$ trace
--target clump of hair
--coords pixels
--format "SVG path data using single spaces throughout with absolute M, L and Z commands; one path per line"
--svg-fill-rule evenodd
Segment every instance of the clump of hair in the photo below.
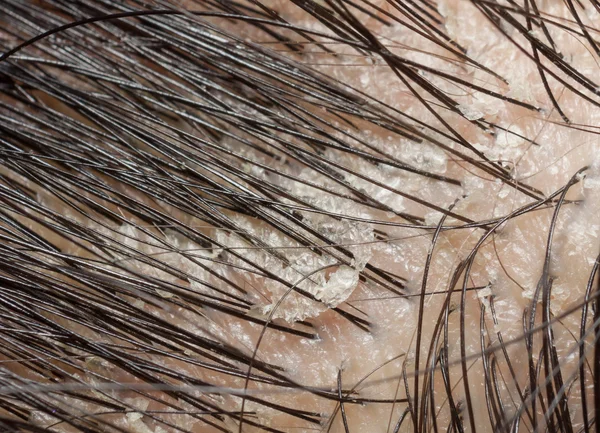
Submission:
M 236 432 L 265 431 L 416 432 L 587 432 L 595 429 L 600 400 L 598 278 L 600 183 L 596 122 L 600 117 L 597 3 L 469 0 L 334 0 L 226 1 L 3 0 L 0 4 L 0 288 L 0 430 L 8 432 Z

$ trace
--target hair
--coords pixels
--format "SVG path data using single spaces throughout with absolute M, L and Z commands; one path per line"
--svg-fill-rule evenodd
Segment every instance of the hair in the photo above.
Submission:
M 599 255 L 597 125 L 600 113 L 598 3 L 470 0 L 211 0 L 178 2 L 174 0 L 3 0 L 0 4 L 0 296 L 0 429 L 4 432 L 288 432 L 292 431 L 389 432 L 599 432 L 595 417 L 600 410 L 600 310 L 597 306 Z

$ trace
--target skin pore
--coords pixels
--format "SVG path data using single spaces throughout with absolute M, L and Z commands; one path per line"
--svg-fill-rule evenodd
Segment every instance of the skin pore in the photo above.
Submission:
M 432 432 L 595 432 L 595 414 L 600 407 L 597 289 L 600 164 L 598 159 L 600 18 L 596 3 L 565 1 L 410 0 L 326 0 L 220 1 L 4 0 L 0 4 L 0 265 L 0 430 L 14 432 Z

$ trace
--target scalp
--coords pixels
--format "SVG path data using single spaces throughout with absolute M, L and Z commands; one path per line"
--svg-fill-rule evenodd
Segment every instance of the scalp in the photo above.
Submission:
M 282 1 L 248 3 L 57 1 L 23 2 L 8 0 L 2 6 L 3 52 L 58 25 L 91 17 L 107 17 L 52 34 L 0 61 L 0 172 L 2 284 L 0 404 L 6 431 L 255 431 L 553 431 L 588 431 L 593 422 L 598 386 L 591 367 L 596 339 L 594 311 L 598 240 L 597 86 L 596 9 L 554 2 L 495 3 L 476 1 L 402 2 Z M 162 14 L 113 19 L 106 15 L 133 10 L 169 11 Z

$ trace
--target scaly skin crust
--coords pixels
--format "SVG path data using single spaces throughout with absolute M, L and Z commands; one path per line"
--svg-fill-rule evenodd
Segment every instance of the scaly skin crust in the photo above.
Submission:
M 3 0 L 0 11 L 0 161 L 0 431 L 113 432 L 428 432 L 591 431 L 600 400 L 599 377 L 594 373 L 597 269 L 600 201 L 596 129 L 600 116 L 597 80 L 599 15 L 592 5 L 567 2 L 409 1 L 320 1 L 223 2 Z M 76 23 L 28 45 L 17 45 L 67 23 Z

